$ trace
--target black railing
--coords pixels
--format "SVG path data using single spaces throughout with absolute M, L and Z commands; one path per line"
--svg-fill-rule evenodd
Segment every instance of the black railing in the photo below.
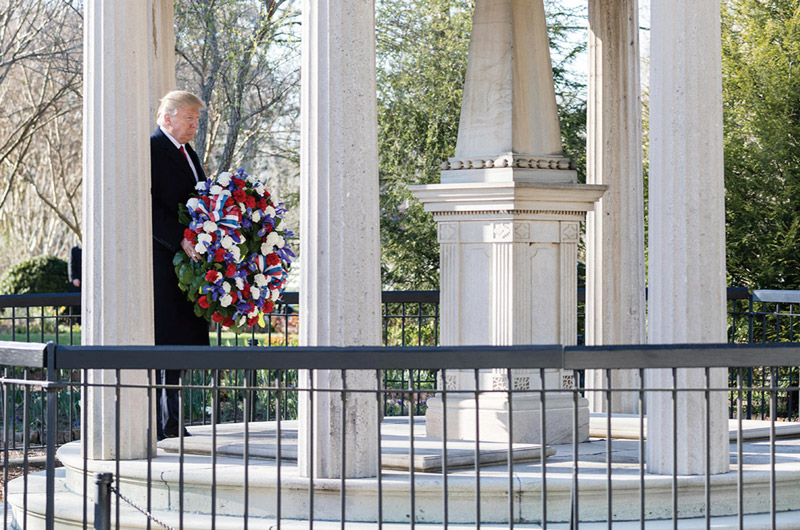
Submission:
M 58 345 L 80 344 L 79 293 L 0 296 L 0 340 L 52 342 Z M 770 342 L 795 342 L 800 336 L 800 293 L 792 291 L 757 291 L 751 295 L 745 288 L 728 288 L 729 342 L 743 343 Z M 385 346 L 433 346 L 439 343 L 439 293 L 435 291 L 382 292 L 382 337 Z M 187 372 L 186 415 L 189 424 L 208 424 L 212 417 L 210 387 L 232 388 L 243 386 L 267 387 L 277 384 L 290 389 L 296 382 L 296 373 L 276 370 L 252 372 L 241 370 L 215 372 L 191 370 Z M 299 293 L 289 292 L 266 319 L 266 324 L 240 336 L 217 327 L 210 331 L 211 343 L 222 346 L 296 346 L 298 342 Z M 385 387 L 396 389 L 385 397 L 384 415 L 405 415 L 411 406 L 416 414 L 424 414 L 426 397 L 437 389 L 436 372 L 429 370 L 414 371 L 386 370 L 383 375 Z M 58 442 L 68 441 L 78 436 L 80 392 L 80 373 L 63 373 L 59 379 L 73 383 L 67 393 L 61 394 L 59 406 L 65 412 Z M 749 387 L 774 384 L 778 387 L 794 387 L 800 383 L 800 369 L 796 365 L 777 368 L 774 374 L 760 367 L 749 367 L 742 373 L 730 370 L 731 385 L 740 375 Z M 220 410 L 215 411 L 220 421 L 235 422 L 244 420 L 241 404 L 245 397 L 241 391 L 229 391 L 230 403 L 217 400 Z M 783 419 L 797 419 L 800 400 L 797 393 L 787 391 L 781 394 L 775 413 Z M 765 419 L 771 416 L 770 404 L 764 395 L 749 393 L 745 417 Z M 251 405 L 250 420 L 273 420 L 277 415 L 272 395 L 268 394 Z M 28 419 L 35 426 L 44 424 L 44 398 L 34 393 L 35 400 Z M 582 344 L 584 315 L 584 291 L 579 289 L 578 345 Z M 288 394 L 279 411 L 284 418 L 294 413 L 297 402 Z M 30 375 L 25 369 L 9 367 L 5 377 L 23 379 Z M 39 445 L 42 438 L 35 427 L 30 442 Z M 426 394 L 406 391 L 411 387 L 429 390 Z M 23 418 L 13 416 L 12 425 L 23 422 Z M 23 441 L 19 438 L 12 441 L 12 448 Z
M 381 431 L 382 401 L 395 390 L 379 385 L 381 370 L 472 371 L 477 385 L 481 369 L 506 378 L 506 386 L 474 387 L 475 418 L 480 417 L 481 393 L 498 395 L 513 403 L 519 392 L 555 399 L 568 394 L 573 405 L 571 415 L 577 426 L 580 388 L 514 388 L 512 369 L 544 379 L 545 370 L 610 370 L 620 368 L 639 370 L 641 384 L 633 388 L 610 388 L 604 393 L 635 392 L 641 405 L 649 394 L 667 395 L 676 414 L 681 393 L 693 392 L 696 410 L 682 412 L 701 414 L 716 395 L 724 395 L 742 418 L 745 392 L 764 393 L 773 405 L 783 388 L 746 386 L 739 377 L 734 388 L 709 386 L 710 370 L 720 367 L 749 368 L 787 366 L 800 359 L 800 344 L 762 344 L 642 345 L 597 347 L 527 346 L 500 347 L 316 348 L 269 348 L 213 347 L 201 351 L 188 347 L 93 347 L 0 343 L 0 364 L 26 366 L 30 380 L 2 379 L 5 440 L 9 431 L 9 387 L 24 388 L 23 409 L 29 408 L 32 394 L 43 391 L 47 413 L 43 427 L 48 465 L 42 476 L 24 474 L 13 486 L 4 485 L 4 522 L 9 528 L 11 504 L 16 525 L 24 529 L 27 518 L 41 515 L 50 529 L 63 508 L 69 517 L 82 517 L 55 498 L 73 498 L 84 507 L 83 522 L 91 505 L 90 463 L 84 446 L 63 447 L 61 458 L 68 461 L 65 480 L 56 476 L 54 451 L 60 423 L 56 403 L 73 381 L 61 381 L 58 375 L 97 369 L 112 371 L 186 368 L 197 371 L 273 371 L 328 370 L 344 375 L 349 369 L 376 373 L 370 384 L 320 389 L 310 385 L 253 387 L 244 381 L 231 389 L 245 394 L 271 392 L 277 404 L 291 391 L 318 398 L 326 392 L 338 397 L 343 405 L 359 395 L 372 394 L 374 406 L 364 413 L 379 423 L 375 432 L 359 432 L 380 447 L 384 441 L 407 440 L 405 468 L 363 479 L 327 480 L 297 477 L 295 465 L 284 460 L 280 442 L 273 457 L 257 458 L 246 450 L 256 440 L 244 426 L 236 432 L 236 443 L 244 447 L 242 457 L 221 462 L 215 422 L 209 428 L 194 427 L 192 445 L 207 440 L 207 454 L 185 458 L 188 447 L 182 437 L 155 455 L 123 467 L 118 458 L 102 464 L 106 470 L 115 469 L 109 493 L 117 499 L 116 511 L 102 510 L 109 525 L 130 521 L 131 509 L 120 510 L 123 500 L 175 527 L 183 527 L 185 513 L 214 525 L 215 516 L 247 518 L 253 526 L 295 527 L 305 520 L 309 527 L 330 525 L 329 521 L 406 524 L 415 522 L 475 524 L 488 523 L 557 523 L 577 527 L 580 522 L 665 520 L 672 516 L 674 527 L 685 517 L 698 527 L 703 516 L 707 527 L 734 522 L 742 529 L 769 518 L 774 529 L 786 510 L 797 510 L 795 491 L 799 473 L 791 442 L 779 442 L 780 428 L 773 416 L 758 441 L 747 442 L 742 421 L 730 423 L 733 446 L 711 447 L 711 423 L 699 427 L 705 453 L 721 450 L 736 463 L 731 472 L 717 477 L 707 470 L 696 476 L 678 476 L 677 465 L 660 476 L 646 474 L 645 455 L 645 425 L 640 411 L 637 440 L 613 439 L 607 435 L 594 439 L 583 453 L 576 433 L 564 442 L 548 442 L 543 428 L 533 447 L 520 448 L 513 443 L 515 414 L 509 414 L 508 428 L 488 450 L 503 453 L 490 469 L 482 470 L 482 446 L 492 445 L 478 431 L 468 447 L 455 450 L 475 459 L 465 471 L 448 469 L 448 445 L 459 443 L 453 439 L 436 446 L 442 466 L 415 477 L 416 455 L 431 456 L 429 448 L 414 446 L 416 420 L 413 411 L 389 433 Z M 234 481 L 246 502 L 230 502 L 216 482 L 216 471 L 236 465 L 252 473 Z M 104 387 L 140 393 L 151 411 L 157 385 L 127 385 L 113 378 Z M 665 387 L 645 387 L 645 369 L 672 369 L 672 383 Z M 707 384 L 678 388 L 677 369 L 700 368 Z M 130 418 L 119 408 L 105 428 L 113 434 Z M 518 474 L 514 454 L 519 448 L 532 452 Z M 272 423 L 279 441 L 290 428 L 279 420 Z M 446 389 L 440 395 L 464 399 L 465 389 Z M 549 459 L 545 445 L 556 443 L 560 458 Z M 188 497 L 205 499 L 201 510 L 188 506 Z M 346 437 L 341 437 L 341 453 L 353 456 Z M 676 462 L 682 449 L 673 443 L 668 450 Z M 603 415 L 601 424 L 613 430 L 611 413 Z M 175 492 L 167 496 L 151 494 L 156 487 Z M 97 386 L 83 377 L 81 392 Z M 546 406 L 541 407 L 541 425 L 548 425 Z M 376 470 L 388 464 L 378 451 Z M 249 495 L 268 502 L 248 505 Z M 135 465 L 137 480 L 124 480 Z M 411 384 L 408 393 L 428 393 Z M 213 395 L 224 389 L 212 382 Z M 3 467 L 8 470 L 8 442 Z M 84 420 L 81 438 L 88 439 Z M 747 500 L 759 493 L 759 503 Z M 280 509 L 285 502 L 295 510 Z M 27 422 L 23 439 L 29 439 Z M 443 506 L 436 514 L 431 506 Z

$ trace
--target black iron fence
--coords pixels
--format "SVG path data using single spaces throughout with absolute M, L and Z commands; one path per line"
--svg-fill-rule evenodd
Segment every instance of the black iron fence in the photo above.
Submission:
M 253 371 L 237 370 L 205 371 L 189 370 L 186 375 L 188 385 L 185 399 L 186 420 L 189 425 L 208 425 L 214 413 L 220 422 L 238 422 L 245 419 L 243 407 L 245 396 L 241 388 L 246 386 L 291 388 L 297 385 L 297 373 L 292 371 L 263 370 Z M 53 342 L 58 345 L 80 345 L 79 294 L 0 296 L 0 340 L 32 342 Z M 800 291 L 757 291 L 751 294 L 744 288 L 728 288 L 729 342 L 740 343 L 795 342 L 800 332 Z M 385 346 L 436 346 L 439 339 L 439 293 L 434 291 L 382 293 L 383 341 Z M 297 293 L 285 293 L 284 299 L 266 319 L 266 326 L 254 328 L 249 334 L 237 335 L 218 327 L 210 331 L 211 343 L 220 346 L 297 346 L 299 297 Z M 416 414 L 424 414 L 427 398 L 437 390 L 437 372 L 430 370 L 405 371 L 388 369 L 383 372 L 383 385 L 394 390 L 385 396 L 384 415 L 406 415 L 410 406 Z M 59 379 L 67 384 L 66 391 L 59 393 L 59 444 L 79 437 L 80 373 L 59 374 Z M 747 392 L 745 418 L 767 419 L 773 416 L 786 420 L 797 419 L 800 400 L 797 391 L 782 391 L 774 408 L 764 393 Z M 790 389 L 800 384 L 800 370 L 797 363 L 777 368 L 772 374 L 767 368 L 755 366 L 730 370 L 730 385 L 740 376 L 747 387 L 774 386 Z M 29 443 L 35 446 L 42 446 L 41 426 L 46 424 L 43 393 L 34 391 L 28 416 L 10 415 L 13 436 L 9 444 L 14 450 L 23 443 L 20 425 L 26 422 L 33 426 Z M 274 396 L 268 392 L 251 403 L 247 419 L 267 421 L 296 414 L 297 404 L 296 393 L 287 393 L 282 401 L 280 410 L 276 410 Z M 4 375 L 11 379 L 36 378 L 38 369 L 8 366 Z M 583 335 L 583 292 L 579 291 L 579 328 L 575 331 L 581 344 Z M 227 388 L 213 405 L 210 387 Z M 9 391 L 21 397 L 25 390 L 21 388 Z M 426 392 L 407 392 L 412 387 Z
M 364 348 L 140 347 L 90 347 L 2 342 L 0 346 L 0 365 L 21 367 L 23 378 L 3 377 L 4 487 L 4 520 L 5 528 L 54 527 L 55 521 L 91 528 L 94 512 L 107 527 L 214 528 L 245 524 L 260 528 L 340 528 L 358 523 L 374 527 L 415 524 L 554 528 L 627 521 L 712 527 L 765 528 L 789 525 L 799 516 L 796 484 L 800 478 L 797 426 L 770 420 L 755 428 L 745 422 L 745 396 L 761 393 L 774 408 L 783 395 L 799 388 L 746 383 L 740 375 L 732 387 L 710 385 L 713 368 L 753 369 L 792 366 L 800 357 L 800 344 L 742 344 L 599 347 L 451 347 Z M 141 461 L 89 460 L 85 444 L 62 445 L 58 455 L 64 468 L 56 469 L 55 449 L 64 423 L 57 403 L 75 386 L 85 396 L 90 388 L 111 388 L 117 402 L 124 391 L 141 392 L 140 404 L 152 411 L 157 384 L 123 384 L 120 373 L 158 368 L 184 368 L 194 371 L 293 372 L 327 370 L 348 382 L 321 388 L 302 379 L 290 387 L 278 379 L 254 387 L 244 379 L 225 387 L 214 378 L 209 389 L 182 380 L 183 392 L 211 390 L 213 411 L 223 391 L 241 392 L 246 413 L 257 399 L 270 395 L 276 411 L 293 395 L 316 401 L 327 395 L 341 403 L 342 424 L 350 424 L 351 403 L 372 395 L 359 417 L 372 420 L 376 430 L 358 432 L 376 447 L 374 475 L 358 479 L 325 478 L 299 472 L 296 414 L 276 414 L 273 420 L 222 427 L 218 422 L 189 427 L 192 437 L 167 440 Z M 648 474 L 647 446 L 664 440 L 647 439 L 643 402 L 656 393 L 668 396 L 672 417 L 703 415 L 719 395 L 737 412 L 729 426 L 731 445 L 721 449 L 734 464 L 730 471 L 717 474 L 704 465 L 691 476 L 677 471 L 686 450 L 675 434 L 666 446 L 674 464 L 661 474 Z M 610 413 L 590 418 L 582 413 L 584 388 L 540 385 L 552 370 L 617 369 L 639 369 L 640 385 L 603 391 L 607 400 L 617 392 L 634 392 L 640 405 L 633 427 L 617 426 Z M 440 389 L 442 437 L 428 437 L 422 420 L 410 406 L 405 417 L 384 418 L 385 397 L 397 391 L 383 384 L 382 371 L 435 371 L 447 382 L 450 374 L 461 373 L 463 387 Z M 32 437 L 31 411 L 38 394 L 45 412 L 42 428 L 45 470 L 37 474 L 23 461 L 20 477 L 10 483 L 12 418 L 21 414 L 22 448 L 27 455 Z M 491 407 L 492 399 L 503 399 L 510 412 L 503 432 L 481 430 L 481 407 Z M 710 420 L 697 427 L 702 445 L 692 448 L 710 462 L 712 432 L 726 427 Z M 104 428 L 113 437 L 137 413 L 118 407 Z M 567 434 L 556 432 L 547 416 L 560 413 L 546 403 L 568 403 Z M 685 368 L 698 369 L 703 383 L 680 388 L 677 375 Z M 646 372 L 660 368 L 673 375 L 666 387 L 649 386 Z M 88 371 L 102 369 L 116 375 L 103 385 L 89 383 Z M 533 398 L 536 422 L 522 421 L 515 413 Z M 335 439 L 343 458 L 356 458 L 346 436 Z M 473 422 L 456 435 L 448 413 Z M 353 370 L 373 375 L 355 386 L 348 377 Z M 88 440 L 86 408 L 80 409 L 81 439 Z M 408 379 L 407 394 L 429 394 Z M 471 402 L 474 408 L 466 414 L 455 409 Z M 94 503 L 102 500 L 110 492 L 107 509 Z M 690 409 L 683 398 L 690 391 L 694 398 Z M 80 373 L 80 383 L 61 376 Z M 315 411 L 311 407 L 307 421 L 314 425 Z M 110 473 L 101 477 L 95 486 L 93 473 Z M 523 375 L 529 386 L 516 384 Z

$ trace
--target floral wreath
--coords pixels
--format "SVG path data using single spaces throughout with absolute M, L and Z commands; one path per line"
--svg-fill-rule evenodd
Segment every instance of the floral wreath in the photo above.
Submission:
M 239 332 L 258 324 L 265 326 L 264 315 L 272 312 L 274 305 L 280 299 L 294 254 L 285 241 L 294 233 L 280 228 L 285 210 L 282 203 L 274 206 L 270 194 L 259 180 L 246 174 L 242 168 L 234 174 L 225 171 L 214 178 L 199 182 L 196 187 L 197 194 L 180 206 L 179 219 L 186 227 L 184 237 L 195 245 L 195 251 L 205 258 L 196 263 L 182 250 L 175 254 L 173 262 L 180 287 L 194 305 L 194 314 Z

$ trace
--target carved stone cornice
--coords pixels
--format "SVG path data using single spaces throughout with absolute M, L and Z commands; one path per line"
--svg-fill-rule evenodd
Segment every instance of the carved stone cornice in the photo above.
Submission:
M 570 159 L 565 157 L 528 155 L 508 154 L 499 156 L 487 157 L 451 158 L 441 164 L 442 171 L 456 170 L 479 169 L 504 168 L 537 169 L 566 170 L 574 170 L 576 166 Z

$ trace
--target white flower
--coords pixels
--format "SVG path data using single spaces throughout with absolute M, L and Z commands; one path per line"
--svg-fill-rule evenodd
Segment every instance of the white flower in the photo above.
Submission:
M 234 279 L 237 289 L 240 290 L 244 289 L 244 281 L 241 277 L 237 277 Z
M 254 278 L 254 282 L 256 286 L 260 287 L 264 286 L 268 284 L 268 280 L 266 278 L 263 274 L 256 274 Z
M 259 289 L 251 288 L 251 291 L 250 291 L 252 299 L 254 300 L 258 300 L 260 297 L 260 291 Z
M 227 186 L 230 182 L 231 173 L 229 172 L 223 172 L 217 177 L 216 182 L 221 186 Z
M 220 304 L 223 307 L 227 307 L 231 305 L 233 300 L 232 301 L 232 296 L 229 294 L 225 294 L 219 298 Z
M 277 246 L 278 248 L 282 248 L 285 244 L 284 238 L 276 232 L 272 232 L 268 234 L 265 244 L 271 249 L 273 246 Z M 267 254 L 263 252 L 263 244 L 262 247 L 262 253 Z
M 251 219 L 253 223 L 257 223 L 261 220 L 261 216 L 260 211 L 256 210 L 254 210 L 251 215 Z
M 238 325 L 241 327 L 245 325 L 246 323 L 246 316 L 242 316 L 239 321 Z
M 251 318 L 252 318 L 258 315 L 258 309 L 254 309 L 254 310 L 249 313 L 248 312 L 248 317 Z
M 234 242 L 233 240 L 229 235 L 225 235 L 221 240 L 220 243 L 223 248 L 230 251 L 233 246 L 234 246 Z
M 280 290 L 276 289 L 273 289 L 271 292 L 271 298 L 273 301 L 277 301 L 279 299 L 280 295 Z
M 195 185 L 195 189 L 198 191 L 204 191 L 205 189 L 206 184 L 205 181 L 200 181 Z
M 219 195 L 223 190 L 221 186 L 217 185 L 213 185 L 210 189 L 210 194 L 213 195 Z
M 200 201 L 195 197 L 193 197 L 188 200 L 186 205 L 189 210 L 194 211 L 199 207 L 199 203 Z
M 198 235 L 198 241 L 209 244 L 211 243 L 213 239 L 211 235 L 209 234 L 204 233 Z
M 207 249 L 206 245 L 202 242 L 198 242 L 195 246 L 195 251 L 199 253 L 199 254 L 203 254 L 205 253 Z
M 203 224 L 203 230 L 208 233 L 212 233 L 217 232 L 218 228 L 217 224 L 212 221 L 208 220 L 210 221 L 205 221 Z
M 268 207 L 264 209 L 264 214 L 269 217 L 275 217 L 276 213 L 275 209 L 271 206 L 266 206 Z
M 226 293 L 230 293 L 231 289 L 231 286 L 229 282 L 228 281 L 224 281 L 222 284 L 223 291 Z
M 230 251 L 234 257 L 234 261 L 238 263 L 242 261 L 242 257 L 240 248 L 241 247 L 234 245 Z
M 272 246 L 270 246 L 267 242 L 263 242 L 261 246 L 261 254 L 266 256 L 267 255 L 272 252 Z

